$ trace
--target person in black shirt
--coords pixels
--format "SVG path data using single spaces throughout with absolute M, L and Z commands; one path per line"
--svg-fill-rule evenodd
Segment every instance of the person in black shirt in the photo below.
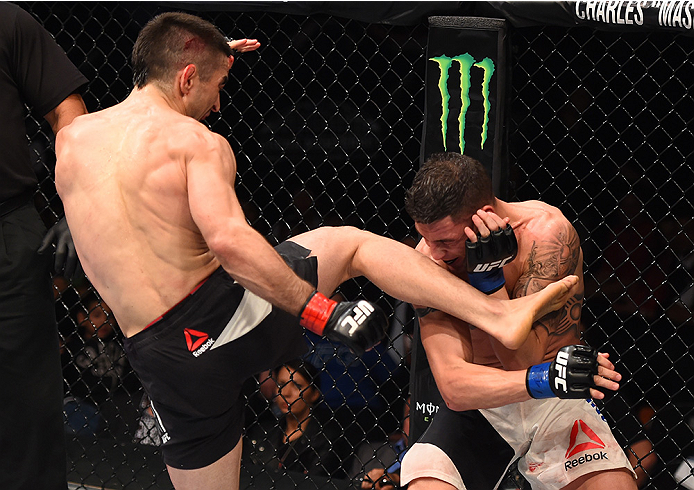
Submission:
M 25 125 L 25 103 L 37 114 L 45 118 L 55 134 L 86 110 L 82 97 L 75 92 L 87 82 L 46 30 L 26 12 L 13 4 L 0 2 L 0 112 L 3 116 L 0 125 L 0 286 L 0 395 L 3 401 L 0 405 L 0 487 L 4 490 L 65 490 L 67 486 L 62 407 L 63 388 L 51 278 L 53 241 L 58 243 L 57 268 L 69 275 L 77 264 L 66 223 L 62 220 L 47 233 L 33 202 L 38 182 L 31 165 Z
M 330 417 L 330 411 L 321 409 L 320 377 L 317 369 L 306 360 L 295 359 L 274 370 L 273 377 L 277 384 L 276 394 L 274 401 L 280 415 L 279 420 L 274 416 L 261 419 L 250 426 L 247 431 L 244 447 L 244 459 L 253 464 L 262 466 L 272 471 L 286 471 L 337 478 L 347 478 L 342 463 L 349 454 L 349 448 L 336 421 Z

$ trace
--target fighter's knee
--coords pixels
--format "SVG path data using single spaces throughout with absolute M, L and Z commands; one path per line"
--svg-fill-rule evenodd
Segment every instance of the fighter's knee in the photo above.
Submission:
M 636 481 L 631 472 L 625 468 L 616 468 L 607 470 L 593 472 L 584 475 L 561 489 L 564 490 L 602 490 L 606 488 L 613 490 L 637 490 L 637 486 Z
M 411 481 L 407 486 L 408 490 L 458 490 L 457 488 L 449 483 L 443 481 L 432 477 L 424 477 L 420 478 L 417 478 Z

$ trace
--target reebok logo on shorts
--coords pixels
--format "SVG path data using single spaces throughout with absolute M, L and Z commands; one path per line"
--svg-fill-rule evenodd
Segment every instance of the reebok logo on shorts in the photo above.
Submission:
M 578 453 L 588 451 L 592 449 L 600 450 L 605 448 L 605 444 L 589 426 L 582 420 L 576 420 L 571 430 L 569 446 L 565 455 L 566 460 L 565 465 L 565 471 L 589 462 L 605 459 L 608 459 L 607 453 L 603 451 L 598 451 L 584 455 L 574 459 L 568 459 Z
M 208 334 L 193 329 L 185 328 L 184 333 L 188 349 L 195 357 L 200 356 L 214 344 L 215 340 L 210 338 Z

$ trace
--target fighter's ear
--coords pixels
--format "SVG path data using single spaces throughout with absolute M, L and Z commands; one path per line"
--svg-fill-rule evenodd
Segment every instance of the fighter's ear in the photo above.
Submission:
M 182 70 L 181 75 L 179 79 L 179 87 L 183 95 L 187 95 L 192 88 L 195 79 L 197 75 L 197 69 L 195 64 L 189 64 Z

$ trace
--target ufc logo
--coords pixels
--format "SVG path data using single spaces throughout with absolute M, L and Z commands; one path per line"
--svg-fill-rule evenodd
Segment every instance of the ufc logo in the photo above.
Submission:
M 486 272 L 496 268 L 501 268 L 507 264 L 513 257 L 508 257 L 508 258 L 501 260 L 494 261 L 489 263 L 479 264 L 474 268 L 473 272 Z
M 364 300 L 360 300 L 353 308 L 353 315 L 345 317 L 341 323 L 341 327 L 350 326 L 349 335 L 352 335 L 374 310 L 373 306 Z
M 554 381 L 555 385 L 555 388 L 560 389 L 564 392 L 568 392 L 568 388 L 566 378 L 566 370 L 569 356 L 567 352 L 561 351 L 557 353 L 555 368 L 557 372 L 557 376 Z

